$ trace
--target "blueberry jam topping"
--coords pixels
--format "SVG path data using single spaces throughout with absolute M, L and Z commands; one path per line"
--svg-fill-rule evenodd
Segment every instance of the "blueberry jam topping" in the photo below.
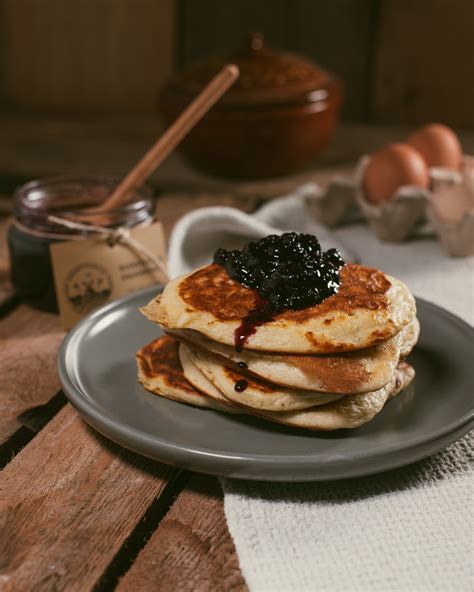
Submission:
M 257 241 L 248 243 L 241 251 L 218 249 L 214 255 L 214 262 L 222 266 L 231 278 L 245 286 L 256 290 L 260 298 L 257 306 L 259 317 L 264 317 L 272 311 L 276 312 L 286 309 L 302 309 L 319 303 L 337 292 L 340 284 L 339 272 L 344 262 L 338 250 L 333 248 L 323 253 L 316 237 L 308 234 L 287 233 L 280 235 L 270 235 Z M 270 319 L 262 319 L 263 323 Z

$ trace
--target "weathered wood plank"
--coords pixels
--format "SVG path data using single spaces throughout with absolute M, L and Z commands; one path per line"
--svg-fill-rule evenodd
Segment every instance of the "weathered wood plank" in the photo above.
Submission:
M 474 125 L 474 111 L 472 107 L 474 100 L 474 68 L 472 32 L 474 25 L 474 2 L 467 0 L 448 2 L 444 0 L 420 0 L 413 2 L 394 0 L 384 0 L 380 5 L 380 24 L 377 37 L 378 41 L 373 80 L 374 110 L 374 120 L 386 123 L 424 123 L 432 121 L 440 121 L 450 125 L 471 129 Z
M 18 416 L 33 407 L 46 403 L 61 388 L 56 369 L 56 355 L 64 333 L 56 316 L 51 314 L 34 310 L 22 304 L 0 322 L 0 443 L 4 442 L 22 425 Z
M 104 112 L 121 111 L 128 112 L 155 112 L 158 92 L 172 71 L 174 62 L 174 0 L 104 0 L 89 2 L 58 3 L 54 0 L 23 0 L 19 2 L 4 2 L 2 8 L 3 28 L 0 58 L 2 63 L 3 92 L 0 99 L 27 110 L 68 110 L 75 113 L 87 111 Z
M 138 456 L 107 441 L 88 427 L 68 404 L 15 458 L 3 471 L 3 493 L 0 507 L 1 525 L 0 531 L 8 535 L 0 537 L 0 556 L 2 560 L 0 571 L 0 586 L 3 591 L 33 590 L 37 592 L 54 590 L 83 591 L 91 590 L 151 503 L 166 492 L 167 484 L 177 474 L 175 469 Z
M 178 590 L 182 592 L 214 592 L 245 591 L 247 588 L 240 571 L 234 545 L 227 528 L 223 507 L 222 492 L 216 478 L 198 475 L 194 475 L 191 479 L 127 573 L 121 580 L 117 588 L 117 592 L 131 592 L 137 590 L 141 592 L 149 592 Z

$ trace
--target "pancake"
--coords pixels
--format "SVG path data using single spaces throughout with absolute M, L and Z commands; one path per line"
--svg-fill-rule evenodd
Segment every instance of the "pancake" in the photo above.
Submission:
M 235 407 L 234 403 L 225 397 L 218 388 L 213 385 L 211 381 L 207 379 L 197 366 L 194 365 L 191 358 L 190 352 L 188 347 L 181 343 L 179 346 L 178 352 L 179 358 L 185 379 L 195 388 L 202 393 L 215 400 L 220 402 L 229 407 Z M 242 409 L 241 413 L 245 413 Z
M 222 393 L 197 369 L 193 376 L 199 385 L 199 389 L 189 383 L 185 378 L 178 352 L 178 342 L 170 337 L 164 336 L 149 344 L 137 352 L 139 379 L 148 390 L 161 396 L 178 401 L 228 412 L 240 412 L 239 408 L 230 402 L 224 402 Z M 330 430 L 357 427 L 371 420 L 383 407 L 388 398 L 395 395 L 408 385 L 414 375 L 414 370 L 408 363 L 402 362 L 398 366 L 390 383 L 378 391 L 346 397 L 329 404 L 304 410 L 289 412 L 281 412 L 259 411 L 246 408 L 240 411 L 261 417 L 265 419 L 295 427 L 313 430 Z M 183 347 L 184 357 L 186 353 Z
M 406 358 L 411 352 L 417 343 L 419 338 L 420 332 L 420 324 L 417 318 L 416 318 L 407 325 L 401 333 L 399 341 L 400 351 L 400 358 Z
M 295 427 L 318 431 L 330 431 L 340 429 L 351 429 L 356 428 L 372 420 L 383 408 L 388 399 L 395 396 L 408 386 L 415 376 L 415 372 L 412 366 L 405 362 L 400 362 L 390 382 L 381 389 L 369 393 L 365 393 L 343 398 L 333 403 L 308 410 L 285 413 L 271 413 L 267 412 L 261 416 L 276 422 Z
M 178 354 L 179 343 L 173 338 L 166 335 L 157 339 L 140 349 L 136 354 L 136 358 L 138 370 L 138 379 L 148 391 L 172 400 L 201 407 L 208 407 L 222 411 L 232 411 L 232 406 L 229 402 L 226 406 L 219 401 L 219 397 L 209 397 L 192 386 L 185 378 Z
M 225 397 L 211 382 L 207 380 L 198 368 L 192 362 L 189 348 L 182 343 L 178 343 L 178 352 L 179 360 L 185 380 L 212 401 L 215 401 L 225 407 L 225 411 L 233 413 L 244 413 L 244 411 L 235 406 L 233 402 Z
M 419 330 L 418 320 L 414 319 L 397 336 L 370 348 L 337 354 L 330 354 L 315 356 L 304 355 L 300 356 L 259 353 L 249 350 L 238 352 L 233 347 L 216 342 L 193 330 L 166 330 L 171 334 L 194 348 L 214 353 L 222 358 L 221 363 L 229 365 L 240 373 L 256 377 L 278 385 L 294 389 L 341 394 L 354 394 L 376 390 L 388 383 L 392 376 L 401 355 L 406 357 L 416 342 Z
M 245 349 L 271 352 L 303 354 L 322 354 L 355 350 L 370 347 L 393 337 L 415 317 L 416 310 L 414 298 L 403 283 L 377 270 L 358 265 L 349 264 L 341 268 L 341 283 L 339 291 L 319 304 L 300 310 L 287 310 L 279 313 L 256 329 L 245 344 Z M 173 280 L 168 283 L 160 299 L 155 299 L 141 309 L 149 319 L 174 329 L 193 329 L 213 340 L 230 346 L 234 346 L 234 334 L 245 317 L 254 309 L 257 301 L 256 293 L 231 279 L 222 267 L 216 264 L 211 264 L 192 273 Z
M 414 368 L 405 362 L 400 362 L 397 367 L 389 383 L 377 391 L 342 398 L 332 403 L 303 410 L 288 412 L 272 412 L 245 407 L 245 412 L 275 422 L 294 427 L 318 431 L 328 431 L 340 429 L 356 428 L 373 419 L 382 409 L 388 399 L 395 396 L 408 386 L 413 379 L 415 374 Z M 216 387 L 205 375 L 195 368 L 192 379 L 194 385 L 210 397 L 219 399 L 222 395 Z M 184 346 L 179 349 L 181 357 L 187 357 L 187 362 L 192 363 Z M 183 361 L 183 366 L 189 367 L 187 363 Z
M 341 395 L 303 391 L 276 386 L 255 378 L 245 377 L 222 364 L 219 357 L 202 351 L 194 350 L 181 343 L 180 355 L 185 376 L 191 383 L 196 384 L 190 374 L 189 361 L 194 366 L 228 399 L 235 403 L 256 409 L 275 411 L 287 411 L 303 409 L 326 404 L 341 398 Z M 236 391 L 234 387 L 241 380 L 245 381 L 246 387 L 243 392 Z M 183 353 L 187 357 L 183 359 Z

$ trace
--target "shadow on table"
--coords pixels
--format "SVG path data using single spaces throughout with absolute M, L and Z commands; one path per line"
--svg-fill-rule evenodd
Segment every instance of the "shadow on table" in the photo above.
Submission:
M 437 482 L 462 474 L 472 468 L 474 460 L 474 430 L 442 451 L 430 457 L 406 466 L 373 475 L 348 479 L 320 482 L 292 483 L 276 483 L 243 481 L 234 479 L 223 479 L 222 484 L 225 493 L 234 493 L 257 499 L 265 499 L 269 501 L 312 502 L 344 503 L 363 499 L 383 494 L 394 493 L 405 490 L 432 485 Z
M 234 479 L 220 479 L 224 492 L 245 495 L 251 498 L 267 499 L 273 501 L 315 501 L 333 503 L 343 503 L 432 484 L 465 472 L 474 464 L 474 430 L 464 437 L 437 454 L 407 466 L 368 476 L 335 481 L 296 483 L 247 481 Z M 222 499 L 221 487 L 217 486 L 217 478 L 170 467 L 170 479 L 177 481 L 175 491 L 180 492 L 185 486 L 187 491 L 194 492 L 208 498 Z M 93 436 L 101 440 L 102 445 L 115 455 L 119 456 L 123 462 L 130 464 L 151 475 L 157 475 L 162 463 L 142 456 L 126 449 L 112 442 L 88 427 Z

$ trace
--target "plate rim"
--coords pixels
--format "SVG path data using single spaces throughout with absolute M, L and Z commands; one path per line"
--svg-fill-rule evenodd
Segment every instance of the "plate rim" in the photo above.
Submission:
M 111 418 L 106 411 L 95 405 L 86 392 L 82 392 L 70 377 L 67 368 L 68 351 L 71 346 L 98 317 L 103 318 L 112 312 L 148 294 L 152 297 L 164 289 L 162 285 L 145 288 L 109 303 L 93 311 L 81 320 L 63 339 L 56 359 L 60 380 L 67 398 L 85 421 L 102 434 L 125 447 L 162 462 L 176 465 L 175 458 L 191 459 L 190 469 L 218 475 L 225 474 L 222 470 L 213 471 L 210 465 L 192 468 L 193 460 L 201 464 L 203 460 L 212 463 L 218 461 L 233 465 L 238 464 L 237 473 L 228 475 L 238 478 L 279 481 L 286 480 L 301 481 L 329 480 L 342 478 L 336 470 L 334 476 L 325 475 L 321 480 L 317 475 L 306 475 L 304 479 L 295 476 L 304 470 L 313 471 L 329 464 L 336 468 L 343 467 L 349 463 L 353 466 L 348 477 L 367 475 L 409 464 L 430 455 L 468 432 L 473 426 L 474 410 L 469 411 L 456 420 L 428 434 L 420 435 L 407 441 L 370 452 L 359 452 L 349 457 L 343 454 L 318 456 L 314 454 L 284 456 L 254 453 L 217 452 L 213 450 L 179 445 Z M 429 301 L 416 297 L 417 303 L 443 316 L 455 324 L 464 332 L 471 333 L 474 337 L 474 327 L 453 313 Z M 359 463 L 376 464 L 391 454 L 394 458 L 393 464 L 388 463 L 382 468 L 371 470 L 364 470 Z M 276 474 L 256 476 L 246 471 L 241 465 L 242 461 L 255 466 L 261 466 L 265 473 L 270 472 Z M 426 446 L 430 447 L 430 451 L 411 456 L 409 460 L 396 462 L 396 457 Z M 146 453 L 143 449 L 158 448 L 161 456 Z M 281 472 L 293 469 L 293 475 L 283 476 Z M 273 471 L 268 471 L 268 461 L 271 461 Z

